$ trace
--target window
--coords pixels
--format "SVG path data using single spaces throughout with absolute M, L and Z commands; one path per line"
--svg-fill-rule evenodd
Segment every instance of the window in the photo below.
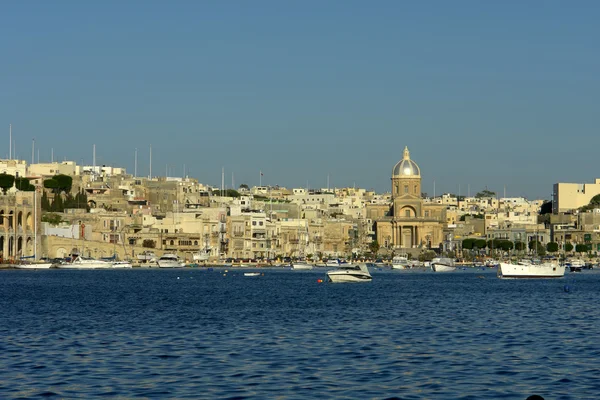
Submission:
M 255 226 L 256 226 L 256 221 L 252 221 L 252 225 Z
M 417 185 L 415 185 L 414 188 L 414 194 L 418 194 Z
M 425 211 L 424 214 L 425 217 L 429 217 L 430 215 L 429 211 Z
M 410 217 L 411 215 L 411 214 L 410 210 L 405 210 L 405 215 L 406 217 Z
M 407 194 L 409 193 L 409 189 L 408 185 L 405 185 L 404 188 L 404 193 Z
M 259 225 L 262 226 L 263 226 L 263 221 L 259 221 Z

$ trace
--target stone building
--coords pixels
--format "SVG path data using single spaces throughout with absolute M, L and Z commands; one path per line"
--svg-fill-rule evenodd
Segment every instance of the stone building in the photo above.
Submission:
M 7 194 L 3 194 L 0 189 L 0 259 L 5 260 L 13 260 L 22 257 L 28 257 L 36 255 L 36 244 L 39 248 L 40 238 L 41 204 L 39 192 L 30 192 L 18 191 L 13 187 Z M 34 233 L 37 228 L 37 235 Z
M 444 240 L 443 231 L 446 220 L 446 206 L 442 204 L 425 203 L 421 195 L 421 179 L 420 168 L 410 157 L 409 149 L 405 147 L 403 157 L 394 167 L 392 173 L 392 203 L 387 215 L 376 219 L 377 240 L 380 246 L 395 249 L 438 248 Z

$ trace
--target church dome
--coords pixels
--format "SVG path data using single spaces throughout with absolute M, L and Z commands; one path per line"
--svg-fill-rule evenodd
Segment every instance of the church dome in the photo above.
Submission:
M 410 159 L 410 152 L 406 146 L 403 153 L 403 159 L 397 163 L 393 169 L 392 177 L 398 176 L 405 177 L 420 177 L 420 170 L 418 166 L 415 162 Z

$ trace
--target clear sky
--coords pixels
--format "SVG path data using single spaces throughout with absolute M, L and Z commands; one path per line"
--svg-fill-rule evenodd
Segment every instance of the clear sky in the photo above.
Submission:
M 249 1 L 8 1 L 0 3 L 0 98 L 0 157 L 8 156 L 9 126 L 12 122 L 17 157 L 31 161 L 32 137 L 40 151 L 40 161 L 50 161 L 52 147 L 56 158 L 92 164 L 92 144 L 96 144 L 97 164 L 123 166 L 133 173 L 135 147 L 138 151 L 138 175 L 148 175 L 150 144 L 153 150 L 153 175 L 181 176 L 184 170 L 204 183 L 220 185 L 223 166 L 227 183 L 257 185 L 262 170 L 262 183 L 296 187 L 326 187 L 328 174 L 330 186 L 357 186 L 384 192 L 390 189 L 390 173 L 406 145 L 423 172 L 423 191 L 432 194 L 435 180 L 436 193 L 493 190 L 506 195 L 549 198 L 555 182 L 589 182 L 599 176 L 600 138 L 600 2 L 596 1 Z

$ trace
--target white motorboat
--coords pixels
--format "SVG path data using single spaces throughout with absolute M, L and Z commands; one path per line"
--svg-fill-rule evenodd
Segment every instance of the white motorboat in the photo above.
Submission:
M 406 269 L 410 268 L 409 259 L 405 256 L 396 256 L 394 257 L 393 257 L 391 265 L 392 265 L 392 269 Z
M 437 272 L 450 272 L 455 270 L 456 268 L 454 262 L 454 260 L 450 258 L 434 258 L 431 262 L 431 267 L 432 271 Z
M 498 267 L 497 276 L 502 279 L 533 278 L 560 278 L 564 276 L 565 272 L 565 268 L 554 262 L 534 263 L 529 260 L 521 260 L 515 263 L 507 263 L 501 262 Z
M 184 266 L 184 263 L 181 262 L 176 254 L 168 253 L 167 254 L 163 254 L 157 261 L 159 268 L 179 268 Z
M 330 259 L 326 261 L 325 266 L 328 267 L 339 267 L 340 265 L 340 261 L 337 259 Z
M 111 268 L 112 264 L 113 263 L 106 261 L 77 255 L 71 262 L 63 264 L 58 264 L 56 268 L 67 269 L 100 269 Z
M 258 276 L 262 275 L 258 272 L 246 272 L 245 271 L 244 276 L 250 277 Z
M 372 278 L 367 266 L 364 262 L 359 264 L 346 264 L 337 269 L 326 272 L 330 282 L 336 283 L 349 282 L 370 282 Z
M 111 267 L 117 269 L 122 269 L 131 268 L 133 267 L 131 262 L 127 261 L 113 261 Z
M 292 269 L 295 270 L 311 270 L 315 267 L 313 265 L 305 262 L 293 262 L 292 265 Z
M 138 254 L 136 259 L 142 263 L 145 263 L 156 262 L 157 258 L 157 257 L 154 252 L 150 251 L 142 251 L 144 252 Z
M 53 264 L 51 263 L 37 262 L 33 262 L 29 263 L 30 262 L 26 263 L 16 264 L 12 265 L 12 266 L 17 269 L 47 269 L 51 268 Z
M 585 263 L 583 260 L 579 259 L 573 259 L 566 263 L 566 266 L 569 268 L 570 272 L 581 272 L 584 267 L 585 267 Z

